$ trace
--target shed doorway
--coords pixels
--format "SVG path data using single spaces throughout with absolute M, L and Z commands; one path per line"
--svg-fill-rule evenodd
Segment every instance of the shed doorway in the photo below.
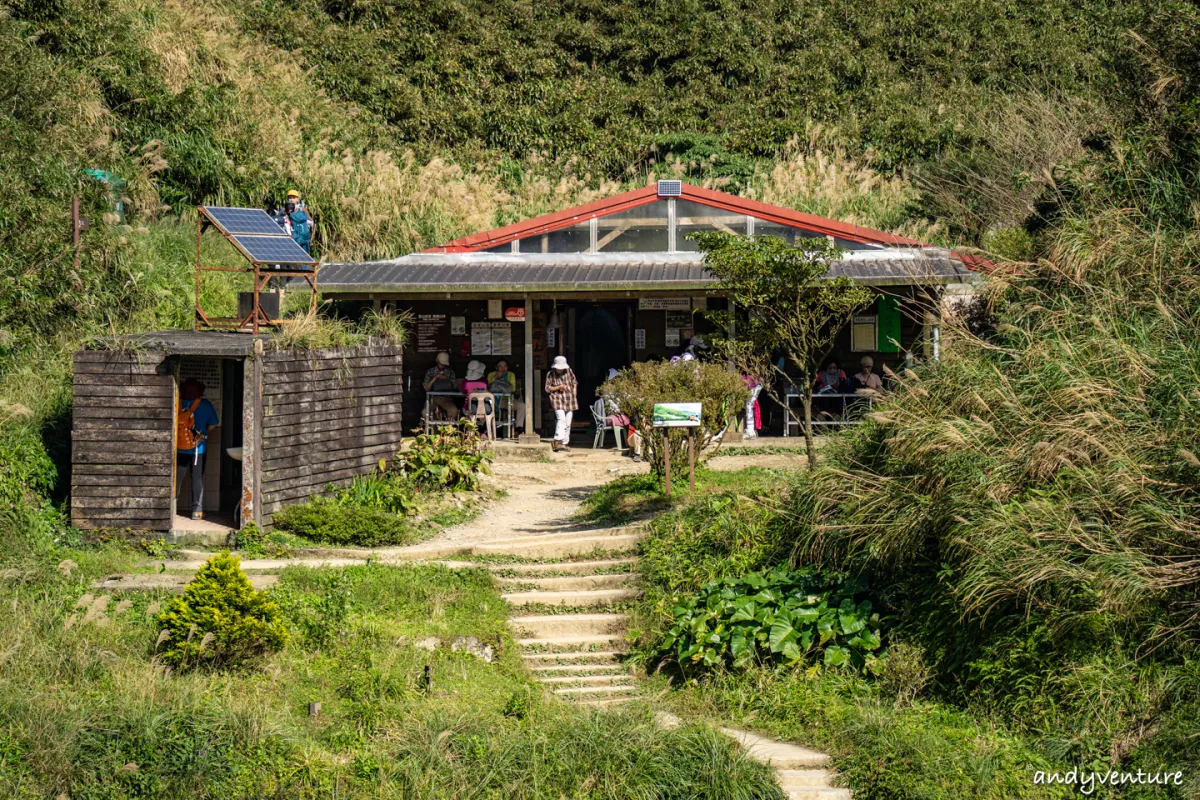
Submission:
M 193 501 L 193 483 L 190 472 L 198 466 L 199 458 L 172 454 L 175 461 L 174 481 L 175 499 L 172 530 L 181 532 L 227 533 L 240 528 L 239 511 L 243 485 L 241 463 L 243 426 L 244 359 L 197 356 L 184 356 L 179 359 L 176 392 L 180 399 L 176 414 L 185 406 L 179 388 L 188 378 L 200 381 L 204 386 L 204 398 L 211 403 L 218 418 L 218 425 L 211 429 L 205 447 L 203 478 L 202 519 L 192 519 Z

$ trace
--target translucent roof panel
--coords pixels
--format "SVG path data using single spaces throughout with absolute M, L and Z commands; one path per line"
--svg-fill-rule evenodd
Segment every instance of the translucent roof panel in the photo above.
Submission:
M 686 200 L 677 200 L 676 205 L 676 250 L 681 251 L 695 251 L 699 248 L 696 243 L 688 239 L 688 235 L 695 232 L 718 230 L 743 235 L 747 234 L 747 216 Z
M 790 243 L 794 243 L 798 240 L 804 238 L 818 238 L 824 236 L 822 234 L 755 218 L 754 231 L 755 235 L 769 235 L 783 238 Z M 840 249 L 847 250 L 880 249 L 878 245 L 860 243 L 835 237 L 834 242 Z
M 584 222 L 573 226 L 538 235 L 531 236 L 521 239 L 519 243 L 519 253 L 578 253 L 587 252 L 591 246 L 590 223 Z
M 663 200 L 597 218 L 597 251 L 608 252 L 665 252 L 669 250 L 669 204 Z

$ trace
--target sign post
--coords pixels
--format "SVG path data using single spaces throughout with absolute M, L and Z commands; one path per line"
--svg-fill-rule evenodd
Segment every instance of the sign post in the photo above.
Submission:
M 694 472 L 695 464 L 695 448 L 694 429 L 700 426 L 702 403 L 657 403 L 653 406 L 652 427 L 662 429 L 664 460 L 665 494 L 669 500 L 671 493 L 669 428 L 687 428 L 689 456 L 689 484 L 693 493 L 695 488 Z

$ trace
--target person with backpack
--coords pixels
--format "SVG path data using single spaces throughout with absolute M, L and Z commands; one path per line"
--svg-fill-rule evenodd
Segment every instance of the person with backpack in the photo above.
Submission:
M 204 476 L 206 460 L 206 439 L 211 429 L 219 424 L 218 416 L 211 402 L 204 398 L 205 384 L 193 378 L 188 378 L 180 383 L 180 402 L 177 414 L 176 439 L 177 453 L 177 478 L 176 497 L 182 492 L 186 476 L 190 473 L 192 501 L 191 519 L 203 520 Z
M 284 207 L 285 214 L 291 229 L 290 233 L 295 242 L 306 252 L 310 252 L 311 244 L 311 234 L 314 224 L 300 197 L 299 192 L 294 189 L 288 192 L 287 200 Z

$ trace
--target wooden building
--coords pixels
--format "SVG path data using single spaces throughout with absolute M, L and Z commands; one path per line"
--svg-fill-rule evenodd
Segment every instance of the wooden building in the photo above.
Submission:
M 412 313 L 415 330 L 406 349 L 405 425 L 415 425 L 424 401 L 421 378 L 438 351 L 448 351 L 455 374 L 461 378 L 470 359 L 483 360 L 490 370 L 503 357 L 524 386 L 535 388 L 526 419 L 534 431 L 547 429 L 553 420 L 540 390 L 544 371 L 553 355 L 565 354 L 580 380 L 578 403 L 582 410 L 595 401 L 595 388 L 611 369 L 656 356 L 669 357 L 683 351 L 692 335 L 709 330 L 705 310 L 728 307 L 689 234 L 707 230 L 778 236 L 794 243 L 808 237 L 829 237 L 845 252 L 830 271 L 877 290 L 877 303 L 855 316 L 832 353 L 845 365 L 868 355 L 894 369 L 925 353 L 936 336 L 940 295 L 948 285 L 972 282 L 976 259 L 905 238 L 671 180 L 651 186 L 456 240 L 430 250 L 384 261 L 326 264 L 321 271 L 321 291 L 327 297 L 377 306 L 386 304 Z M 587 423 L 588 414 L 576 414 L 577 423 Z
M 401 350 L 389 345 L 314 351 L 272 349 L 267 337 L 211 331 L 170 331 L 140 335 L 118 347 L 81 350 L 75 354 L 71 521 L 79 528 L 126 528 L 179 533 L 226 533 L 252 520 L 269 530 L 275 513 L 285 505 L 303 501 L 329 484 L 347 483 L 399 449 L 402 427 Z M 188 378 L 201 380 L 221 422 L 209 435 L 205 490 L 205 520 L 196 523 L 176 509 L 191 509 L 188 483 L 176 497 L 176 418 L 180 382 Z

